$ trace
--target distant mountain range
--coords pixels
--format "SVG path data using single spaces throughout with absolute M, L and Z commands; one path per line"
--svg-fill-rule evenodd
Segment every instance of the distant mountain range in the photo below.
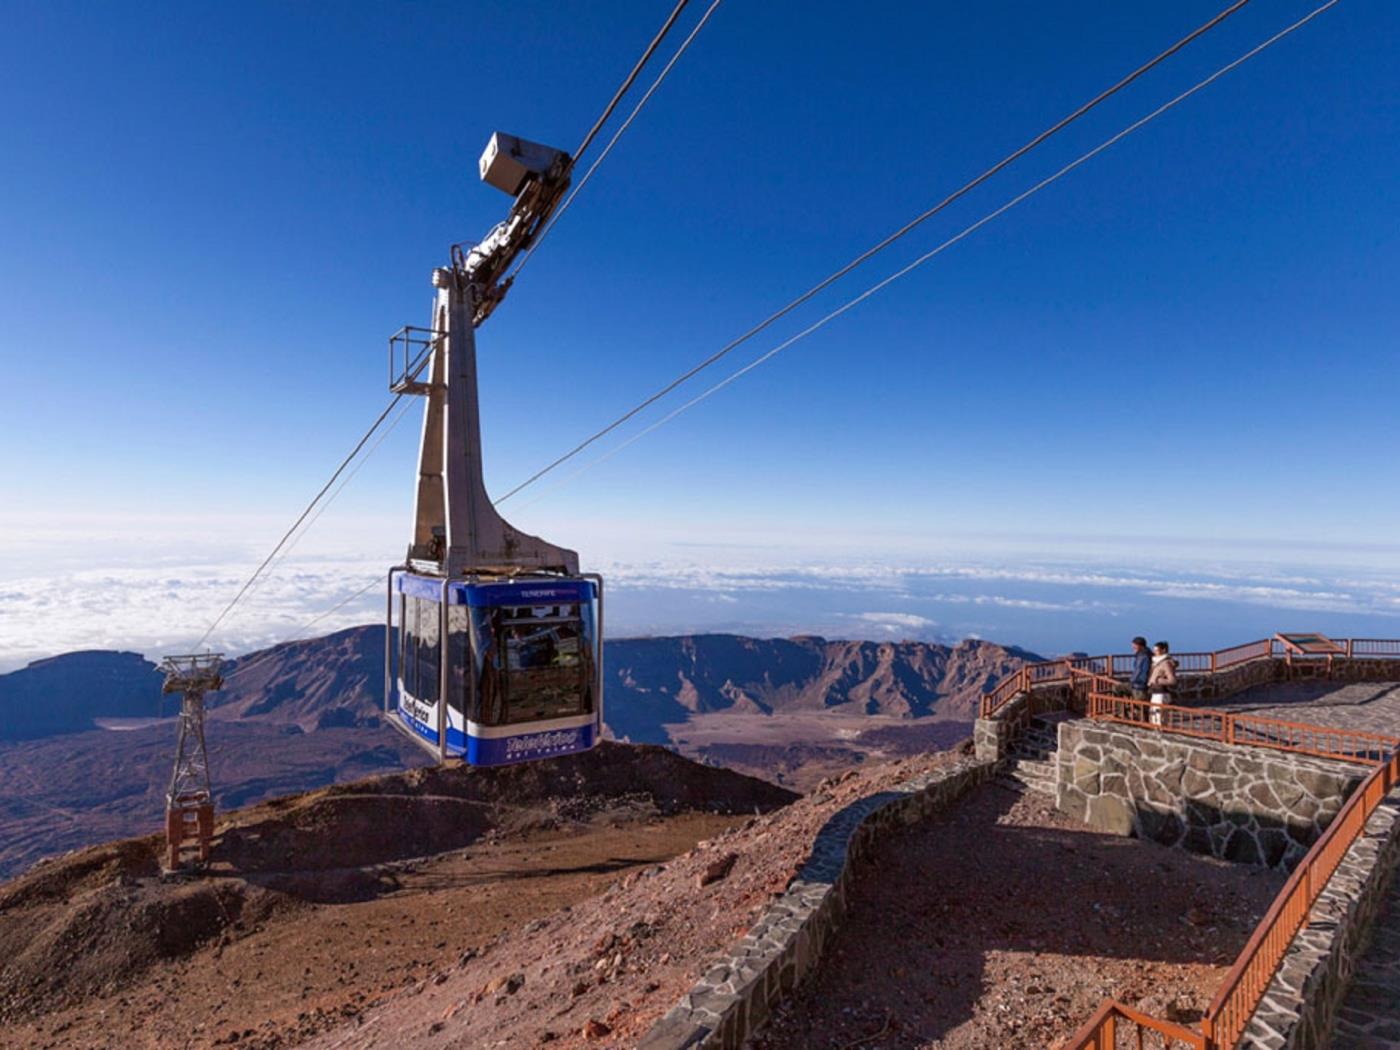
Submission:
M 954 647 L 922 642 L 838 641 L 809 636 L 786 639 L 761 639 L 725 634 L 610 640 L 605 647 L 607 721 L 615 733 L 642 742 L 667 742 L 664 725 L 685 722 L 693 715 L 729 711 L 768 715 L 792 711 L 844 710 L 852 713 L 971 720 L 981 691 L 1036 654 L 983 641 L 967 640 Z M 208 697 L 212 719 L 298 726 L 302 731 L 375 726 L 381 713 L 383 685 L 383 628 L 377 625 L 352 628 L 321 638 L 282 644 L 227 663 L 225 689 Z M 141 719 L 174 714 L 175 699 L 160 697 L 162 677 L 153 662 L 131 652 L 82 651 L 45 659 L 0 677 L 0 741 L 28 740 L 92 730 L 98 719 Z
M 676 745 L 679 729 L 716 720 L 773 727 L 829 711 L 845 724 L 871 725 L 870 736 L 885 746 L 902 731 L 890 720 L 944 723 L 956 736 L 957 724 L 972 721 L 982 689 L 1036 655 L 972 639 L 953 647 L 919 642 L 876 643 L 815 638 L 755 639 L 730 634 L 611 640 L 606 644 L 606 721 L 616 737 Z M 0 877 L 14 873 L 44 854 L 154 829 L 158 825 L 173 739 L 173 723 L 144 721 L 174 713 L 174 699 L 160 697 L 161 676 L 152 662 L 134 653 L 86 650 L 42 660 L 0 677 Z M 421 751 L 382 722 L 383 626 L 363 626 L 250 654 L 229 663 L 225 689 L 210 696 L 210 748 L 219 805 L 236 805 L 426 761 Z M 769 773 L 785 743 L 765 742 L 762 763 L 748 767 Z M 726 761 L 740 751 L 718 746 L 691 751 L 712 761 Z M 949 735 L 924 729 L 909 736 L 921 746 Z M 850 761 L 853 753 L 827 749 L 829 761 Z M 789 774 L 806 759 L 795 750 L 786 767 Z

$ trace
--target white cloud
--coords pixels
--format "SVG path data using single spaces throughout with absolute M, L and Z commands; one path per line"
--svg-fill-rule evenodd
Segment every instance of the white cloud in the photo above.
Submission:
M 852 615 L 853 619 L 878 626 L 887 631 L 928 629 L 938 627 L 937 622 L 920 615 L 894 612 L 866 612 Z
M 0 673 L 38 658 L 76 649 L 131 649 L 151 655 L 191 648 L 241 586 L 252 568 L 246 564 L 198 565 L 95 569 L 13 579 L 0 583 Z M 254 586 L 209 641 L 210 646 L 236 653 L 286 640 L 314 617 L 384 573 L 385 567 L 359 560 L 318 562 L 286 568 Z M 373 589 L 313 627 L 314 634 L 382 617 L 383 591 Z
M 731 629 L 755 634 L 868 630 L 873 636 L 978 634 L 1021 642 L 1039 624 L 1075 634 L 1145 606 L 1188 617 L 1193 602 L 1372 617 L 1383 625 L 1400 616 L 1400 576 L 1390 572 L 1368 576 L 1351 566 L 1335 575 L 1308 567 L 1138 565 L 1131 568 L 1085 560 L 957 561 L 825 557 L 785 561 L 770 549 L 739 551 L 721 547 L 703 551 L 673 549 L 669 556 L 597 564 L 620 603 L 609 609 L 614 633 Z M 154 655 L 191 647 L 240 586 L 262 554 L 262 525 L 243 543 L 179 545 L 176 529 L 162 533 L 142 556 L 143 544 L 130 536 L 120 549 L 63 538 L 64 557 L 47 557 L 38 533 L 7 531 L 0 523 L 0 673 L 46 655 L 83 648 L 126 648 Z M 329 553 L 299 552 L 250 593 L 210 641 L 234 654 L 294 637 L 313 618 L 368 584 L 368 592 L 311 626 L 312 635 L 382 619 L 382 576 L 393 559 L 379 545 L 346 543 Z M 104 567 L 91 567 L 94 550 L 111 557 Z M 1376 626 L 1378 636 L 1397 632 Z

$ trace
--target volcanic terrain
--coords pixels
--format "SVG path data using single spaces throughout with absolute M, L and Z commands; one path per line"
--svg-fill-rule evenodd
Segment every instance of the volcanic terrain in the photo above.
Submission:
M 32 1047 L 282 1046 L 362 1012 L 382 997 L 488 951 L 498 934 L 567 911 L 629 873 L 650 869 L 745 820 L 791 802 L 796 796 L 766 782 L 697 764 L 659 747 L 605 743 L 587 754 L 495 770 L 443 767 L 382 776 L 284 798 L 221 816 L 209 872 L 191 879 L 162 879 L 157 868 L 157 837 L 115 842 L 42 863 L 0 891 L 0 1045 Z
M 667 744 L 692 757 L 804 790 L 823 778 L 869 760 L 889 760 L 964 737 L 981 691 L 1034 655 L 973 639 L 952 647 L 913 642 L 887 643 L 702 635 L 609 641 L 606 647 L 606 719 L 613 734 L 629 741 Z M 151 662 L 133 653 L 81 652 L 47 659 L 0 677 L 0 877 L 19 873 L 39 858 L 113 838 L 153 831 L 159 826 L 175 733 L 172 700 L 160 698 L 160 676 Z M 383 628 L 366 626 L 248 654 L 229 664 L 225 689 L 210 695 L 209 738 L 216 802 L 223 809 L 424 763 L 414 744 L 382 723 Z

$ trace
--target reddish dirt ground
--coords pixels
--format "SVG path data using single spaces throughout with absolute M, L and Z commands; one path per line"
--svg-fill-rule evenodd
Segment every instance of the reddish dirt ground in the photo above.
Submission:
M 859 770 L 818 786 L 813 794 L 707 841 L 669 862 L 622 877 L 602 894 L 565 911 L 502 935 L 480 956 L 388 997 L 384 1005 L 310 1043 L 316 1048 L 512 1048 L 630 1047 L 692 986 L 697 976 L 746 930 L 795 875 L 822 825 L 843 806 L 959 757 L 945 752 Z M 715 864 L 727 874 L 702 885 L 701 874 Z
M 227 814 L 218 823 L 210 868 L 201 875 L 172 880 L 159 877 L 155 837 L 118 842 L 47 861 L 0 889 L 0 1047 L 286 1047 L 372 1007 L 376 1000 L 489 950 L 494 938 L 595 897 L 618 878 L 655 865 L 795 797 L 782 789 L 724 770 L 702 767 L 660 748 L 608 744 L 586 754 L 490 771 L 451 767 L 407 772 L 284 798 Z
M 332 1022 L 357 1015 L 384 993 L 429 978 L 501 933 L 596 895 L 619 876 L 662 862 L 733 825 L 739 817 L 688 813 L 669 818 L 526 835 L 429 859 L 386 866 L 376 874 L 395 888 L 369 901 L 323 904 L 284 898 L 228 943 L 214 943 L 152 973 L 148 980 L 0 1030 L 0 1046 L 38 1048 L 272 1047 L 291 1045 Z
M 876 851 L 853 896 L 848 920 L 815 977 L 778 1014 L 755 1043 L 755 1050 L 939 1048 L 973 1050 L 1056 1047 L 1109 996 L 1163 1018 L 1194 1022 L 1283 881 L 1282 874 L 1218 861 L 1140 841 L 1095 833 L 1057 813 L 1048 798 L 992 782 L 938 817 L 902 831 Z

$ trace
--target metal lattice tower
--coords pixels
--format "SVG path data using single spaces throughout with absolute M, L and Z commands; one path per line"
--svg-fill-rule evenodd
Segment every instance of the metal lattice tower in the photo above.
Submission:
M 213 830 L 213 803 L 204 730 L 204 693 L 222 688 L 222 657 L 219 653 L 165 657 L 159 669 L 166 675 L 162 690 L 164 694 L 182 694 L 177 747 L 167 798 L 166 819 L 167 853 L 165 868 L 173 871 L 207 861 Z

